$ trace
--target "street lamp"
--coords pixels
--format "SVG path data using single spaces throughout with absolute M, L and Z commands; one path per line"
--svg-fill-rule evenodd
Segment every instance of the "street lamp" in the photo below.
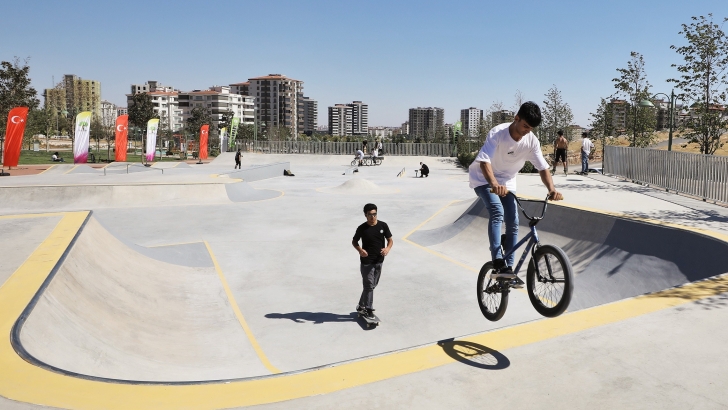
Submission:
M 648 100 L 644 99 L 639 102 L 639 104 L 634 104 L 634 122 L 633 137 L 633 141 L 632 146 L 636 148 L 636 143 L 637 123 L 637 114 L 638 106 L 643 108 L 654 107 L 654 105 Z
M 672 150 L 673 131 L 674 123 L 674 111 L 675 107 L 676 97 L 674 93 L 674 88 L 671 92 L 670 96 L 664 93 L 658 93 L 653 96 L 653 99 L 657 97 L 658 95 L 662 95 L 668 98 L 670 102 L 669 105 L 669 112 L 668 116 L 669 120 L 669 132 L 668 147 L 668 151 Z M 649 102 L 649 107 L 654 107 L 653 103 Z

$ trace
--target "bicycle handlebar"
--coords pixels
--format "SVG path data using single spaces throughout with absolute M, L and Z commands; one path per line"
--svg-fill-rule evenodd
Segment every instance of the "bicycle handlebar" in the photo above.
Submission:
M 549 199 L 549 195 L 548 194 L 544 200 L 524 199 L 519 198 L 514 194 L 509 190 L 505 196 L 512 195 L 516 201 L 517 205 L 521 211 L 524 216 L 530 221 L 542 220 L 545 214 Z M 536 202 L 543 203 L 542 213 L 539 217 L 533 216 L 528 215 L 528 214 L 522 206 L 521 201 L 528 202 Z M 494 191 L 490 190 L 491 194 Z

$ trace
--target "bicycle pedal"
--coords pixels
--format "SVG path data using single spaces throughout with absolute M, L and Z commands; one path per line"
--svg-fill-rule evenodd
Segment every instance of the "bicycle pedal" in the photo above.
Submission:
M 514 273 L 494 273 L 490 275 L 492 279 L 516 279 L 517 275 Z

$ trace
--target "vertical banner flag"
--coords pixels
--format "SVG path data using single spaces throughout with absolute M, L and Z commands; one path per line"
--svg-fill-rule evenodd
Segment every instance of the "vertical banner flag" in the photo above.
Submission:
M 115 161 L 122 162 L 126 161 L 127 152 L 128 124 L 128 115 L 122 115 L 116 118 L 115 139 Z
M 229 147 L 234 149 L 238 129 L 240 121 L 240 117 L 233 117 L 231 123 L 231 127 L 229 135 Z
M 227 143 L 227 128 L 222 128 L 220 131 L 220 144 L 221 152 L 223 152 L 222 150 L 226 150 L 224 152 L 227 152 L 226 147 L 228 146 Z
M 462 122 L 460 121 L 458 121 L 454 123 L 453 128 L 453 139 L 456 140 L 459 136 L 461 132 L 462 128 Z
M 89 149 L 89 141 L 90 125 L 92 114 L 90 111 L 85 111 L 80 113 L 76 116 L 76 120 L 74 138 L 74 163 L 86 163 L 87 161 Z
M 201 126 L 200 131 L 200 136 L 199 153 L 198 155 L 200 160 L 208 158 L 208 143 L 209 125 L 205 125 Z
M 156 140 L 158 128 L 159 120 L 158 118 L 148 120 L 147 129 L 146 152 L 146 162 L 154 161 L 155 156 L 156 152 Z
M 3 166 L 13 167 L 18 165 L 24 132 L 27 120 L 29 107 L 17 107 L 10 110 L 8 117 L 4 147 Z

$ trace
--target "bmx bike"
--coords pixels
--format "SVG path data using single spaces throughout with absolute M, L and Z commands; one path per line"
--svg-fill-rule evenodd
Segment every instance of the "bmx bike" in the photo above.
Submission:
M 511 288 L 520 282 L 515 279 L 529 253 L 532 257 L 528 265 L 526 282 L 528 295 L 532 305 L 540 314 L 546 317 L 555 317 L 560 315 L 568 308 L 573 292 L 573 269 L 569 259 L 563 250 L 556 246 L 540 243 L 536 226 L 544 217 L 548 203 L 548 196 L 544 201 L 520 199 L 513 194 L 509 192 L 515 199 L 519 209 L 529 221 L 530 232 L 507 253 L 502 252 L 505 260 L 525 243 L 526 247 L 512 274 L 502 274 L 495 270 L 492 261 L 485 263 L 480 270 L 477 283 L 477 296 L 480 309 L 485 318 L 491 321 L 496 321 L 502 318 L 505 313 Z M 542 203 L 543 207 L 540 216 L 530 216 L 524 209 L 520 201 Z
M 381 165 L 383 157 L 377 157 L 367 156 L 363 158 L 362 158 L 361 162 L 363 166 Z M 355 159 L 351 161 L 351 166 L 357 166 L 359 162 L 359 159 L 355 158 Z

